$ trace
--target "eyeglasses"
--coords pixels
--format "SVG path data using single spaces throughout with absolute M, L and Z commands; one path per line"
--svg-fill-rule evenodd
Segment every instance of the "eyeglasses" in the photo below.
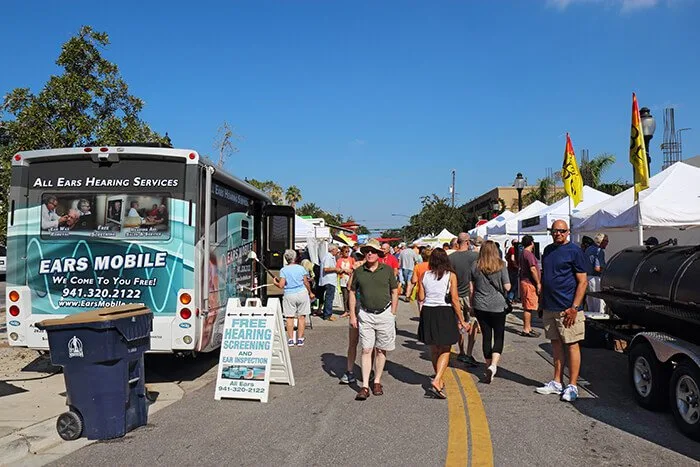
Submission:
M 371 254 L 378 255 L 378 253 L 376 251 L 372 250 L 366 250 L 365 255 L 366 256 Z
M 564 234 L 568 232 L 568 229 L 551 229 L 551 233 L 552 235 L 559 234 Z

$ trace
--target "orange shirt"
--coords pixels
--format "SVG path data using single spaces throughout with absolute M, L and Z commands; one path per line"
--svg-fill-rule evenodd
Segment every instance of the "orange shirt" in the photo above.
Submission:
M 351 257 L 339 257 L 336 263 L 336 267 L 343 270 L 344 273 L 340 275 L 340 283 L 341 287 L 346 287 L 348 283 L 351 274 L 354 268 L 355 259 Z
M 418 264 L 414 268 L 413 273 L 413 277 L 415 277 L 419 288 L 418 291 L 422 290 L 422 280 L 425 273 L 429 268 L 429 264 L 427 260 L 423 262 Z

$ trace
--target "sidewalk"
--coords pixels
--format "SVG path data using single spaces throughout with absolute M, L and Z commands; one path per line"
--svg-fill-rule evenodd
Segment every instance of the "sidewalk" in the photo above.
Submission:
M 63 375 L 60 367 L 52 366 L 48 354 L 24 348 L 9 347 L 6 331 L 0 334 L 0 404 L 3 408 L 0 412 L 0 466 L 13 465 L 33 466 L 44 465 L 93 442 L 84 438 L 70 442 L 62 441 L 56 430 L 56 417 L 66 411 L 65 388 Z M 169 382 L 148 383 L 148 389 L 157 395 L 157 400 L 149 407 L 149 416 L 161 409 L 181 399 L 185 390 L 175 383 Z M 0 314 L 0 328 L 5 328 L 5 313 Z

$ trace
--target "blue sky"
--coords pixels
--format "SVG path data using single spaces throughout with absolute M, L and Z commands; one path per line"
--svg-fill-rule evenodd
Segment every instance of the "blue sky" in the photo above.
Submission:
M 390 215 L 417 213 L 421 196 L 433 193 L 449 196 L 450 170 L 456 168 L 458 201 L 463 203 L 497 185 L 510 185 L 517 171 L 533 182 L 544 175 L 547 168 L 560 169 L 565 142 L 564 133 L 570 131 L 577 154 L 586 147 L 592 156 L 605 151 L 617 155 L 617 162 L 607 179 L 632 179 L 627 159 L 632 91 L 636 91 L 641 106 L 649 106 L 657 119 L 657 132 L 652 144 L 653 173 L 660 171 L 664 106 L 675 105 L 677 128 L 693 127 L 683 135 L 685 158 L 700 154 L 700 89 L 700 57 L 695 49 L 700 42 L 700 0 L 577 0 L 350 2 L 330 1 L 201 1 L 181 6 L 178 2 L 10 1 L 4 2 L 0 22 L 0 42 L 3 46 L 0 94 L 24 85 L 37 92 L 51 74 L 59 72 L 54 63 L 62 44 L 85 23 L 111 35 L 106 57 L 117 64 L 132 93 L 146 100 L 143 117 L 156 131 L 169 132 L 175 145 L 211 154 L 218 127 L 227 120 L 244 139 L 226 169 L 239 176 L 274 180 L 284 186 L 295 184 L 301 188 L 304 200 L 353 217 L 374 228 L 400 225 L 404 219 Z

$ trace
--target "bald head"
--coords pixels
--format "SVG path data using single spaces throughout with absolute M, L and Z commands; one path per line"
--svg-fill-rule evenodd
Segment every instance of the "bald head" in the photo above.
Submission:
M 556 220 L 552 225 L 551 232 L 553 239 L 554 243 L 559 244 L 564 244 L 568 242 L 568 238 L 569 230 L 568 224 L 563 220 Z
M 460 251 L 465 251 L 469 249 L 470 240 L 470 236 L 467 232 L 462 232 L 458 234 L 457 240 L 458 246 Z

